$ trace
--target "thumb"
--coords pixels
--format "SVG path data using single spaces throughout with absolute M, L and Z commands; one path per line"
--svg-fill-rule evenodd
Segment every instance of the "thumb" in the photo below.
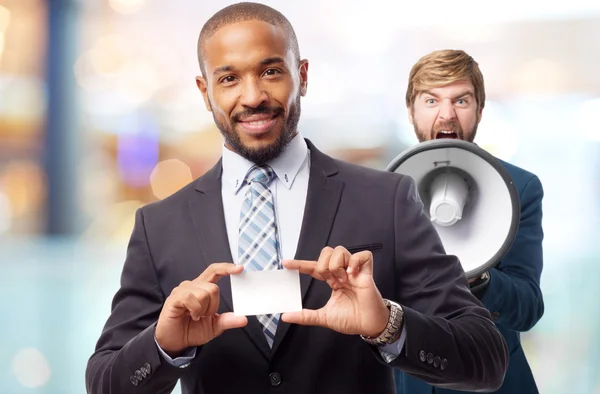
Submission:
M 288 323 L 295 324 L 313 326 L 319 326 L 326 327 L 326 322 L 322 313 L 318 310 L 303 309 L 302 311 L 294 312 L 287 312 L 282 314 L 281 320 Z
M 237 316 L 232 312 L 228 312 L 216 316 L 213 324 L 213 328 L 216 335 L 217 336 L 221 334 L 226 330 L 235 328 L 239 328 L 243 327 L 247 325 L 248 321 L 246 316 Z

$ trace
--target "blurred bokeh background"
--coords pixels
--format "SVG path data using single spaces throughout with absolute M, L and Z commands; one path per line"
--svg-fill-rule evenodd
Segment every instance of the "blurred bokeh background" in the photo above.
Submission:
M 84 368 L 110 309 L 137 207 L 167 196 L 209 169 L 220 156 L 222 141 L 195 85 L 197 35 L 203 23 L 217 10 L 231 2 L 220 0 L 0 0 L 0 306 L 0 394 L 84 394 Z M 302 55 L 310 60 L 308 95 L 303 100 L 301 131 L 321 149 L 344 160 L 382 169 L 400 152 L 416 143 L 403 103 L 409 69 L 419 57 L 435 49 L 461 48 L 477 59 L 485 76 L 488 100 L 476 141 L 491 153 L 537 174 L 544 184 L 545 265 L 542 280 L 546 311 L 540 323 L 522 338 L 541 393 L 600 393 L 600 310 L 598 306 L 600 270 L 600 1 L 590 0 L 551 2 L 534 0 L 495 2 L 430 0 L 426 2 L 308 0 L 294 1 L 267 1 L 288 16 L 298 33 Z

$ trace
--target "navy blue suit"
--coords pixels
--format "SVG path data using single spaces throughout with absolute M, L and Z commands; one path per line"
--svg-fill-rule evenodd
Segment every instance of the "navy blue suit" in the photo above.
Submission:
M 540 288 L 540 278 L 543 266 L 543 257 L 542 242 L 543 238 L 542 213 L 543 186 L 537 176 L 514 165 L 501 161 L 510 174 L 518 191 L 521 208 L 521 216 L 517 236 L 510 250 L 496 267 L 490 270 L 490 281 L 481 294 L 476 294 L 491 313 L 497 327 L 506 340 L 509 350 L 509 367 L 502 386 L 495 394 L 533 394 L 539 392 L 529 365 L 520 342 L 520 333 L 530 330 L 542 317 L 544 310 L 543 298 Z M 395 375 L 398 394 L 441 394 L 462 393 L 459 391 L 436 388 L 422 381 L 396 370 Z

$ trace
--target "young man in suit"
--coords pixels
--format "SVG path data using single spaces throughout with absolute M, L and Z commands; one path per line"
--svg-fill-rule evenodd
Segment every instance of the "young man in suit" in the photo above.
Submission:
M 490 314 L 471 293 L 457 257 L 446 254 L 434 228 L 424 214 L 411 178 L 397 174 L 369 169 L 329 158 L 297 131 L 301 97 L 307 93 L 308 61 L 301 59 L 296 36 L 288 20 L 276 10 L 261 4 L 239 3 L 220 10 L 202 28 L 198 46 L 201 74 L 196 83 L 224 138 L 223 155 L 213 169 L 172 196 L 138 209 L 122 274 L 121 286 L 113 300 L 112 310 L 85 372 L 88 393 L 169 393 L 180 379 L 183 393 L 394 393 L 393 367 L 440 386 L 470 390 L 490 390 L 500 387 L 507 367 L 507 346 L 492 322 Z M 290 269 L 301 271 L 302 312 L 245 317 L 233 315 L 230 276 L 247 270 Z
M 520 342 L 520 332 L 528 331 L 540 320 L 544 311 L 543 297 L 540 288 L 540 280 L 543 264 L 543 249 L 542 209 L 543 187 L 537 176 L 514 165 L 501 161 L 511 176 L 518 191 L 521 208 L 519 228 L 513 245 L 499 264 L 480 277 L 470 280 L 471 290 L 491 313 L 494 321 L 507 342 L 510 354 L 509 367 L 503 385 L 494 393 L 501 394 L 533 394 L 538 392 L 534 378 Z M 485 103 L 485 91 L 482 73 L 473 58 L 462 50 L 439 50 L 422 57 L 411 69 L 406 96 L 406 104 L 409 111 L 409 118 L 420 142 L 442 138 L 454 138 L 473 142 Z M 453 390 L 437 388 L 423 381 L 396 371 L 397 389 L 398 394 L 425 394 L 458 393 Z

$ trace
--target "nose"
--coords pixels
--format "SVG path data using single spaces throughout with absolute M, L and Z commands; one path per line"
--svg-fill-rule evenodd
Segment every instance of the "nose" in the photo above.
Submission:
M 456 113 L 453 105 L 451 101 L 449 100 L 443 100 L 440 105 L 439 113 L 439 117 L 442 119 L 447 120 L 451 120 L 455 118 L 456 117 Z
M 260 79 L 248 79 L 243 82 L 242 89 L 240 100 L 240 104 L 247 107 L 256 108 L 268 100 L 268 95 L 261 83 Z

